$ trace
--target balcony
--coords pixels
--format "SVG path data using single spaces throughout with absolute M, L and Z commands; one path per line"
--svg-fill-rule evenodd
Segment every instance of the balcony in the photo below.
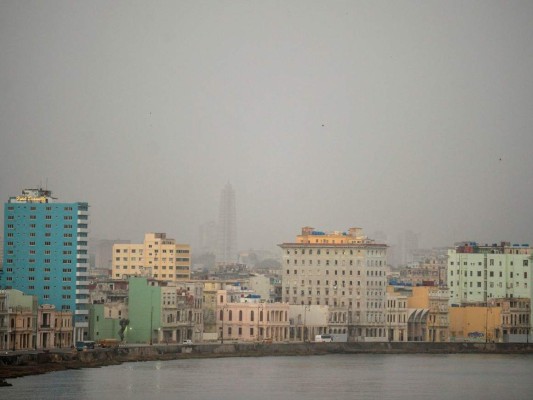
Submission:
M 87 295 L 91 292 L 87 289 L 76 289 L 76 295 L 80 294 Z
M 87 315 L 89 314 L 89 310 L 83 309 L 84 310 L 80 309 L 76 309 L 75 311 L 75 315 Z

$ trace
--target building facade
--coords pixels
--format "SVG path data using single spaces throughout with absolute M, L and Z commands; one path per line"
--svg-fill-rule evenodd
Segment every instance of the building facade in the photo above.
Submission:
M 262 302 L 259 296 L 250 295 L 245 298 L 233 298 L 233 301 L 226 290 L 220 290 L 217 294 L 217 323 L 219 334 L 219 338 L 222 343 L 226 340 L 229 341 L 262 341 L 266 340 L 276 342 L 288 340 L 289 336 L 289 305 L 285 303 L 272 303 Z
M 434 342 L 445 342 L 449 341 L 449 319 L 448 315 L 449 305 L 449 296 L 447 288 L 443 287 L 429 286 L 421 286 L 419 287 L 413 287 L 411 296 L 408 299 L 408 307 L 411 309 L 424 310 L 428 312 L 425 314 L 426 322 L 425 331 L 423 335 L 424 340 Z
M 497 299 L 514 299 L 518 298 L 533 299 L 533 266 L 532 249 L 529 244 L 512 244 L 508 242 L 500 242 L 500 244 L 480 245 L 475 242 L 462 242 L 457 244 L 454 249 L 448 251 L 448 283 L 450 290 L 450 305 L 472 305 L 485 306 Z M 527 329 L 526 340 L 531 330 L 531 321 L 533 317 L 533 313 L 530 308 L 529 312 L 528 327 L 519 327 L 520 333 Z
M 310 227 L 304 227 L 294 243 L 284 243 L 280 245 L 283 253 L 282 270 L 283 301 L 293 305 L 328 305 L 332 319 L 331 329 L 335 329 L 339 333 L 347 333 L 349 341 L 386 341 L 385 309 L 387 258 L 387 245 L 378 243 L 364 236 L 361 228 L 351 228 L 346 232 L 334 232 L 328 233 L 317 231 Z
M 73 312 L 74 317 L 75 340 L 83 340 L 87 337 L 88 319 L 88 291 L 87 287 L 88 267 L 88 229 L 89 217 L 87 202 L 63 203 L 57 202 L 51 191 L 40 189 L 25 189 L 20 196 L 10 197 L 4 208 L 4 258 L 3 267 L 0 273 L 0 288 L 17 289 L 27 294 L 37 296 L 39 304 L 51 304 L 58 310 Z
M 161 281 L 181 281 L 190 279 L 191 261 L 191 250 L 189 244 L 179 244 L 173 239 L 167 238 L 166 233 L 146 233 L 143 244 L 113 244 L 112 275 L 113 279 L 124 279 L 130 276 L 142 276 L 155 279 Z

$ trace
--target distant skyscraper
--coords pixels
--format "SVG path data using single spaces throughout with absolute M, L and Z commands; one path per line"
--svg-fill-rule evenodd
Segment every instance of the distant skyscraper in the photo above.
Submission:
M 87 202 L 63 203 L 56 202 L 50 191 L 41 189 L 25 189 L 20 196 L 10 197 L 4 208 L 4 244 L 3 267 L 0 273 L 0 288 L 17 289 L 27 294 L 37 296 L 39 305 L 52 304 L 59 310 L 70 311 L 74 313 L 75 340 L 83 340 L 88 330 L 88 262 L 88 206 Z
M 199 226 L 199 232 L 198 253 L 200 254 L 211 253 L 215 254 L 216 250 L 217 242 L 217 226 L 215 221 L 209 221 Z
M 227 183 L 221 193 L 221 198 L 219 208 L 219 219 L 217 229 L 217 243 L 216 262 L 222 264 L 235 263 L 237 260 L 237 238 L 236 215 L 235 193 L 230 183 Z
M 413 261 L 413 252 L 419 248 L 418 239 L 418 235 L 410 230 L 401 233 L 398 239 L 398 245 L 395 253 L 396 261 L 396 266 L 405 265 Z

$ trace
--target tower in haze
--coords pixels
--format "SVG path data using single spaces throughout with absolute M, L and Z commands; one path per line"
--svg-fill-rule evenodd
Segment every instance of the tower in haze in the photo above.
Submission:
M 217 237 L 216 260 L 217 264 L 229 264 L 237 262 L 237 238 L 236 215 L 235 193 L 230 183 L 228 182 L 223 189 L 221 193 L 219 209 L 219 216 L 217 228 Z

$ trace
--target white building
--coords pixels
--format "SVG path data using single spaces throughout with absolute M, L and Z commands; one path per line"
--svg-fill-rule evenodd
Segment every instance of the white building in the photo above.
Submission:
M 376 242 L 364 236 L 361 228 L 351 228 L 346 232 L 333 232 L 327 233 L 316 231 L 310 227 L 304 227 L 294 243 L 284 243 L 279 246 L 283 249 L 282 276 L 283 301 L 295 305 L 328 305 L 330 315 L 329 328 L 334 332 L 348 335 L 348 341 L 382 341 L 386 340 L 385 315 L 386 271 L 387 246 Z
M 502 242 L 498 245 L 479 245 L 474 242 L 464 242 L 456 245 L 455 249 L 448 251 L 448 267 L 447 276 L 450 293 L 450 305 L 459 305 L 469 303 L 485 303 L 492 298 L 511 298 L 515 297 L 532 298 L 532 262 L 531 247 L 527 244 L 511 244 L 507 242 Z

